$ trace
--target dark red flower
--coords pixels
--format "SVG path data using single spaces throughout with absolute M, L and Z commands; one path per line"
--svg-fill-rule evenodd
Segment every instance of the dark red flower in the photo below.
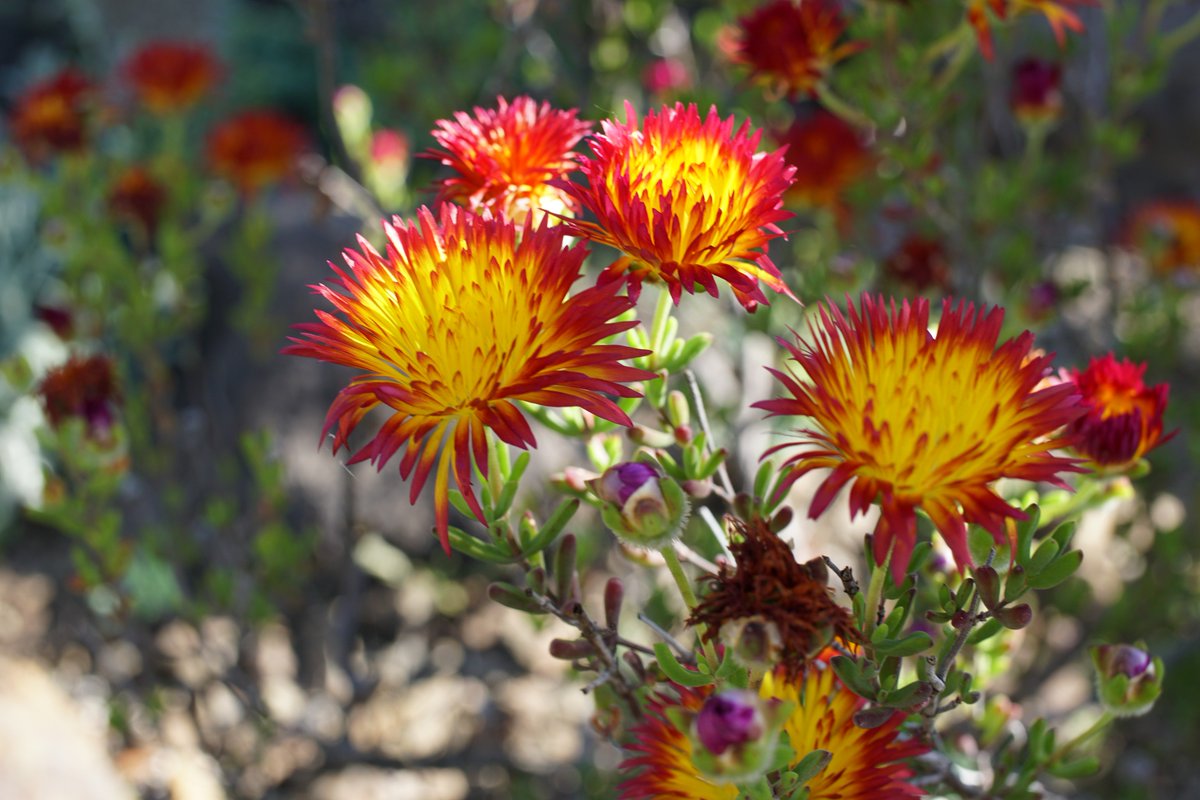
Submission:
M 30 159 L 40 159 L 56 153 L 80 151 L 87 141 L 87 123 L 86 112 L 94 93 L 94 86 L 82 73 L 72 68 L 67 68 L 49 78 L 31 86 L 18 98 L 11 119 L 12 137 Z

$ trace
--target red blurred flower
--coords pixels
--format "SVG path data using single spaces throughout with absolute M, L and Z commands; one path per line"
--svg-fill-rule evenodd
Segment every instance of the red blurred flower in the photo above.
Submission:
M 134 165 L 124 169 L 108 194 L 108 205 L 112 215 L 138 225 L 148 241 L 153 240 L 156 232 L 161 210 L 167 199 L 167 189 L 142 165 Z
M 807 784 L 809 800 L 897 800 L 925 796 L 922 790 L 908 781 L 914 772 L 905 762 L 930 750 L 928 746 L 901 731 L 906 714 L 899 710 L 877 727 L 863 728 L 855 724 L 854 715 L 868 703 L 848 689 L 826 663 L 796 675 L 766 674 L 758 691 L 760 698 L 793 704 L 783 728 L 795 755 L 791 767 L 812 750 L 823 749 L 834 754 L 831 763 Z M 694 738 L 703 742 L 702 731 L 680 730 L 677 724 L 690 719 L 694 729 L 712 687 L 689 688 L 671 684 L 669 689 L 650 695 L 645 717 L 632 729 L 628 749 L 634 753 L 620 764 L 620 771 L 629 775 L 619 788 L 622 800 L 646 798 L 687 798 L 691 800 L 734 800 L 740 795 L 734 784 L 716 784 L 703 775 L 693 761 Z M 828 650 L 823 658 L 826 662 L 833 653 Z
M 538 105 L 531 97 L 521 96 L 510 102 L 500 96 L 497 109 L 474 108 L 474 116 L 457 112 L 452 120 L 439 120 L 432 134 L 442 149 L 432 149 L 424 154 L 455 170 L 457 175 L 439 182 L 439 200 L 458 202 L 476 212 L 488 211 L 508 218 L 519 224 L 532 214 L 534 224 L 540 223 L 544 211 L 556 215 L 573 215 L 578 205 L 557 182 L 576 168 L 577 155 L 573 149 L 591 129 L 591 123 L 576 119 L 577 110 L 558 110 L 545 103 Z
M 188 110 L 213 88 L 221 74 L 220 64 L 207 46 L 197 43 L 161 41 L 147 44 L 133 54 L 124 65 L 124 75 L 132 86 L 140 102 L 155 114 L 166 114 Z
M 99 438 L 106 437 L 115 419 L 115 404 L 118 398 L 111 359 L 101 354 L 88 357 L 72 356 L 66 363 L 46 374 L 38 388 L 48 420 L 55 429 L 71 418 L 83 418 L 90 435 Z
M 61 152 L 79 151 L 84 147 L 87 137 L 87 125 L 86 112 L 95 92 L 95 87 L 82 73 L 72 68 L 67 68 L 49 78 L 30 86 L 17 100 L 10 121 L 13 139 L 30 159 L 38 159 Z
M 784 156 L 787 163 L 795 168 L 795 178 L 786 195 L 789 200 L 795 200 L 810 206 L 840 209 L 842 196 L 846 189 L 870 170 L 873 160 L 871 152 L 864 144 L 860 132 L 839 117 L 823 109 L 806 117 L 798 118 L 784 133 L 775 136 L 779 144 L 788 146 Z
M 900 305 L 864 294 L 860 312 L 850 305 L 847 317 L 832 303 L 824 304 L 811 341 L 782 342 L 794 359 L 792 371 L 770 370 L 790 395 L 753 404 L 772 414 L 811 418 L 797 440 L 772 449 L 802 448 L 785 462 L 784 489 L 813 469 L 831 470 L 814 496 L 808 516 L 819 518 L 844 486 L 850 484 L 850 515 L 856 516 L 878 501 L 882 512 L 873 540 L 876 564 L 883 564 L 891 550 L 891 570 L 897 586 L 902 580 L 916 541 L 916 509 L 921 507 L 947 542 L 961 570 L 972 564 L 967 542 L 967 522 L 983 525 L 1000 544 L 1008 541 L 1005 519 L 1026 517 L 997 494 L 991 485 L 1004 476 L 1063 485 L 1058 472 L 1081 471 L 1074 460 L 1050 453 L 1065 442 L 1049 437 L 1084 413 L 1073 386 L 1065 384 L 1037 389 L 1050 358 L 1032 356 L 1033 335 L 1027 332 L 997 347 L 1004 311 L 944 300 L 936 335 L 929 334 L 929 302 L 923 299 Z
M 910 233 L 901 244 L 883 263 L 883 272 L 891 279 L 920 293 L 934 289 L 946 292 L 950 287 L 950 262 L 944 246 L 940 240 Z
M 1061 90 L 1061 65 L 1034 58 L 1025 58 L 1013 66 L 1010 105 L 1015 115 L 1023 124 L 1043 124 L 1056 120 L 1061 114 L 1063 100 Z
M 838 4 L 833 0 L 773 0 L 739 19 L 732 43 L 731 59 L 749 69 L 753 78 L 770 89 L 793 98 L 815 94 L 819 85 L 833 65 L 863 47 L 862 43 L 837 43 L 846 26 Z
M 657 95 L 668 94 L 692 88 L 692 78 L 687 66 L 680 60 L 672 58 L 663 58 L 654 61 L 647 65 L 642 74 L 643 84 L 648 92 Z
M 252 110 L 243 112 L 220 123 L 210 131 L 207 144 L 208 158 L 215 171 L 235 184 L 243 193 L 248 195 L 288 174 L 305 144 L 306 138 L 302 128 L 296 123 L 273 111 Z
M 1157 272 L 1167 273 L 1180 269 L 1200 270 L 1200 204 L 1185 200 L 1155 202 L 1143 206 L 1136 211 L 1127 224 L 1123 237 L 1127 245 L 1139 251 Z
M 1097 5 L 1096 0 L 969 0 L 967 16 L 969 24 L 975 29 L 981 53 L 989 60 L 994 59 L 994 49 L 991 32 L 991 15 L 1001 21 L 1023 13 L 1040 13 L 1045 16 L 1060 47 L 1064 44 L 1067 29 L 1079 34 L 1083 29 L 1083 23 L 1070 6 Z
M 619 360 L 644 355 L 648 351 L 602 341 L 637 324 L 635 320 L 611 321 L 633 306 L 616 285 L 594 286 L 567 297 L 587 253 L 581 244 L 565 249 L 562 227 L 516 227 L 510 220 L 477 215 L 452 204 L 442 204 L 439 219 L 422 207 L 414 224 L 397 219 L 383 226 L 389 244 L 383 255 L 359 236 L 360 253 L 349 249 L 343 254 L 349 271 L 337 270 L 339 282 L 312 287 L 343 316 L 317 310 L 318 322 L 296 326 L 302 332 L 284 352 L 345 365 L 360 371 L 329 408 L 325 431 L 335 427 L 334 450 L 342 448 L 369 410 L 382 406 L 392 413 L 378 433 L 350 458 L 352 463 L 369 459 L 380 468 L 403 448 L 400 475 L 411 477 L 410 502 L 415 502 L 429 476 L 434 474 L 436 527 L 447 553 L 450 475 L 479 520 L 485 516 L 472 488 L 472 466 L 486 476 L 488 468 L 488 429 L 507 444 L 523 448 L 537 445 L 532 430 L 520 410 L 520 401 L 550 407 L 576 406 L 618 424 L 631 425 L 629 418 L 607 395 L 638 396 L 623 383 L 653 377 L 652 373 L 621 364 Z
M 1149 451 L 1168 440 L 1173 434 L 1163 435 L 1163 415 L 1168 401 L 1169 385 L 1161 383 L 1148 388 L 1142 379 L 1147 365 L 1124 360 L 1119 363 L 1111 353 L 1091 360 L 1085 371 L 1073 370 L 1063 376 L 1079 391 L 1087 413 L 1073 422 L 1069 429 L 1074 438 L 1072 447 L 1098 466 L 1106 468 L 1122 468 L 1133 464 Z
M 626 124 L 611 120 L 602 122 L 602 133 L 590 141 L 595 158 L 585 158 L 580 165 L 589 185 L 570 184 L 569 192 L 598 219 L 596 223 L 572 220 L 565 223 L 572 233 L 612 246 L 626 254 L 603 272 L 600 281 L 626 280 L 635 298 L 644 280 L 665 283 L 677 304 L 683 291 L 694 293 L 698 287 L 718 296 L 717 279 L 727 280 L 737 298 L 748 310 L 767 300 L 758 283 L 792 296 L 766 251 L 769 241 L 784 234 L 775 224 L 791 215 L 782 206 L 782 197 L 794 170 L 785 164 L 781 149 L 767 154 L 756 151 L 762 132 L 750 133 L 748 121 L 735 131 L 733 116 L 723 121 L 713 107 L 702 122 L 696 106 L 678 104 L 648 113 L 641 127 L 632 106 L 626 103 Z

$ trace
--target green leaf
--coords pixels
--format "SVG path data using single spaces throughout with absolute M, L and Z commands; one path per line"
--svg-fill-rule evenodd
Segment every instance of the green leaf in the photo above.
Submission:
M 968 636 L 967 643 L 970 645 L 976 645 L 990 638 L 1000 632 L 1004 627 L 998 619 L 994 618 L 990 618 L 977 628 Z
M 1047 589 L 1057 585 L 1072 575 L 1079 567 L 1083 558 L 1083 551 L 1075 550 L 1062 555 L 1036 574 L 1028 578 L 1028 584 L 1035 589 Z
M 547 548 L 557 537 L 579 508 L 581 503 L 580 498 L 569 498 L 562 501 L 544 524 L 537 531 L 534 537 L 528 541 L 522 551 L 524 558 Z
M 829 750 L 815 749 L 804 756 L 792 769 L 798 788 L 805 785 L 823 771 L 830 762 L 833 754 Z
M 707 685 L 713 682 L 713 677 L 688 669 L 679 663 L 668 645 L 662 642 L 657 642 L 653 646 L 657 662 L 664 673 L 669 679 L 683 686 L 694 687 Z
M 1028 583 L 1033 586 L 1032 578 L 1040 572 L 1053 561 L 1060 549 L 1058 542 L 1051 538 L 1043 541 L 1034 553 L 1026 567 Z
M 486 543 L 468 534 L 461 529 L 454 526 L 448 526 L 448 537 L 452 549 L 470 557 L 493 563 L 510 563 L 514 558 L 511 553 L 495 544 Z
M 933 646 L 933 641 L 929 634 L 922 631 L 917 631 L 897 639 L 886 639 L 880 642 L 873 642 L 875 650 L 878 655 L 901 658 L 921 653 Z
M 874 699 L 876 692 L 872 684 L 863 673 L 860 666 L 856 660 L 846 656 L 839 655 L 832 659 L 831 664 L 836 674 L 847 687 L 856 694 L 867 699 Z
M 1070 780 L 1087 777 L 1096 773 L 1099 769 L 1100 763 L 1097 757 L 1089 755 L 1070 762 L 1053 764 L 1049 768 L 1049 772 L 1057 777 Z

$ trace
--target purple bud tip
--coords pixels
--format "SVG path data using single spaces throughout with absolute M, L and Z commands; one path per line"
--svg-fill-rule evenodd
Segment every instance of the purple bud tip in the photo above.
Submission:
M 720 755 L 730 747 L 757 739 L 763 735 L 764 727 L 756 695 L 745 691 L 728 691 L 709 697 L 700 711 L 695 722 L 696 734 L 701 744 L 715 755 Z
M 658 472 L 650 465 L 639 462 L 630 462 L 621 464 L 613 468 L 619 483 L 616 492 L 619 505 L 624 505 L 632 494 L 642 487 L 647 481 L 658 478 Z
M 1153 662 L 1149 653 L 1129 645 L 1116 645 L 1112 646 L 1104 646 L 1108 649 L 1102 655 L 1108 663 L 1110 675 L 1123 674 L 1132 679 L 1139 678 L 1153 668 Z

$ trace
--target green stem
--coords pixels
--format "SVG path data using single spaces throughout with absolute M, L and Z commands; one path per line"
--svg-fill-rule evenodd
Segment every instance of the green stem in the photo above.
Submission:
M 1187 44 L 1193 39 L 1200 35 L 1200 14 L 1196 14 L 1185 23 L 1177 27 L 1168 34 L 1163 35 L 1160 44 L 1163 53 L 1168 57 L 1181 47 Z
M 859 128 L 869 129 L 874 126 L 874 121 L 861 111 L 835 94 L 823 82 L 818 84 L 817 91 L 818 98 L 823 106 L 832 113 Z
M 654 353 L 651 357 L 658 363 L 663 355 L 662 351 L 665 347 L 669 320 L 671 315 L 673 304 L 669 291 L 664 285 L 659 292 L 652 320 L 650 335 L 651 340 L 650 346 Z
M 1114 716 L 1109 711 L 1105 711 L 1090 727 L 1056 749 L 1047 762 L 1047 766 L 1051 766 L 1059 762 L 1076 747 L 1080 746 L 1104 730 L 1114 720 Z
M 678 587 L 689 613 L 695 608 L 698 603 L 697 597 L 678 557 L 673 544 L 669 544 L 660 551 L 672 576 Z M 719 662 L 714 645 L 707 639 L 705 627 L 701 626 L 698 632 L 704 655 L 710 666 L 714 671 Z
M 877 565 L 871 574 L 865 601 L 865 612 L 866 618 L 863 623 L 863 631 L 868 641 L 875 629 L 878 610 L 882 599 L 883 591 L 890 565 L 892 551 L 890 547 L 888 553 L 882 565 Z

